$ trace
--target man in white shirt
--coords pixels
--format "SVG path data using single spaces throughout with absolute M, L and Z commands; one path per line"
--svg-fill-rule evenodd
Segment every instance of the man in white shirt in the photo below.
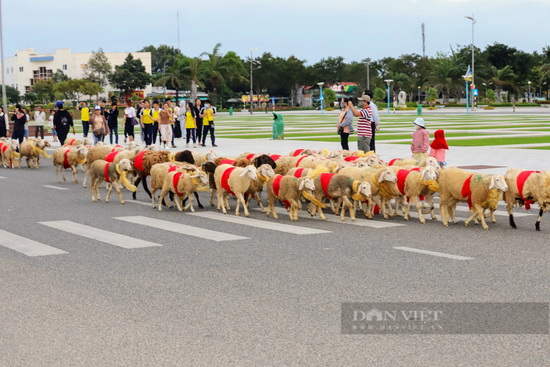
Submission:
M 46 118 L 45 112 L 43 112 L 42 107 L 38 106 L 37 112 L 36 110 L 34 114 L 35 126 L 35 139 L 36 137 L 37 139 L 39 130 L 40 130 L 40 133 L 41 139 L 44 139 L 44 125 Z
M 372 137 L 370 143 L 370 150 L 374 151 L 375 153 L 375 132 L 380 130 L 379 126 L 380 122 L 380 120 L 377 106 L 376 105 L 373 101 L 373 91 L 368 89 L 366 89 L 363 93 L 363 95 L 368 95 L 371 99 L 369 106 L 371 108 L 372 112 Z

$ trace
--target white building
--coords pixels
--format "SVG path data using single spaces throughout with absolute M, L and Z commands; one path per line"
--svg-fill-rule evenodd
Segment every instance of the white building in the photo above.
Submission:
M 30 49 L 17 51 L 16 56 L 5 58 L 5 65 L 1 65 L 4 69 L 4 73 L 6 80 L 6 84 L 15 88 L 23 95 L 30 92 L 31 88 L 37 80 L 44 80 L 51 79 L 53 73 L 60 69 L 70 78 L 82 78 L 92 53 L 71 53 L 69 48 L 56 49 L 55 53 L 44 53 L 40 54 L 35 52 L 33 48 L 28 48 Z M 112 68 L 117 65 L 122 65 L 129 53 L 119 52 L 121 53 L 104 53 L 111 64 Z M 132 52 L 133 58 L 141 60 L 147 72 L 151 73 L 151 52 Z M 105 92 L 102 96 L 107 96 L 109 92 L 115 89 L 109 85 L 104 88 Z M 151 92 L 151 85 L 148 85 L 143 92 L 146 95 Z

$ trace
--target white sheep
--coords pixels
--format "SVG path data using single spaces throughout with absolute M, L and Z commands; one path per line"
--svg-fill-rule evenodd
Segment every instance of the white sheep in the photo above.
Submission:
M 155 199 L 155 195 L 157 190 L 162 190 L 165 180 L 166 175 L 170 172 L 173 172 L 179 169 L 181 173 L 183 171 L 194 172 L 199 168 L 195 166 L 185 162 L 167 162 L 163 163 L 158 163 L 152 166 L 150 172 L 151 179 L 150 186 L 153 208 L 156 208 Z M 162 202 L 159 202 L 159 205 L 162 205 Z
M 60 182 L 58 173 L 60 169 L 61 171 L 64 182 L 66 180 L 64 173 L 64 169 L 72 169 L 72 183 L 74 184 L 78 183 L 78 165 L 85 163 L 88 152 L 87 147 L 83 145 L 79 145 L 73 146 L 67 145 L 69 146 L 63 146 L 56 149 L 53 154 L 53 163 L 56 169 L 56 176 L 59 184 Z
M 216 184 L 218 199 L 218 210 L 223 209 L 223 213 L 227 214 L 226 208 L 229 209 L 228 194 L 230 193 L 237 197 L 238 200 L 235 214 L 239 217 L 239 207 L 242 203 L 247 218 L 250 215 L 244 198 L 244 194 L 250 186 L 250 182 L 257 179 L 257 170 L 252 164 L 244 168 L 237 167 L 227 164 L 221 164 L 216 168 L 214 176 Z
M 3 143 L 1 148 L 2 152 L 2 165 L 5 169 L 9 167 L 13 169 L 17 165 L 20 170 L 21 166 L 21 157 L 19 153 L 17 153 L 18 144 L 17 140 L 12 139 L 10 143 L 6 142 Z
M 160 195 L 158 209 L 162 212 L 162 202 L 164 201 L 170 209 L 171 205 L 166 198 L 169 192 L 174 193 L 174 199 L 179 211 L 184 211 L 189 207 L 191 208 L 191 212 L 195 212 L 193 205 L 193 195 L 197 190 L 200 187 L 208 184 L 209 179 L 207 173 L 197 169 L 194 173 L 190 173 L 183 169 L 178 169 L 166 174 Z M 189 202 L 187 206 L 183 207 L 183 200 L 188 196 Z M 153 195 L 153 207 L 155 206 Z
M 299 201 L 302 195 L 314 200 L 311 192 L 316 189 L 312 177 L 307 177 L 297 178 L 293 176 L 289 176 L 275 175 L 270 178 L 266 185 L 268 196 L 268 207 L 267 214 L 268 218 L 272 212 L 274 217 L 274 218 L 279 219 L 274 206 L 275 201 L 280 200 L 286 205 L 291 220 L 296 222 L 298 219 L 298 215 Z
M 399 190 L 403 196 L 408 198 L 409 202 L 404 211 L 404 219 L 409 220 L 410 209 L 413 203 L 418 210 L 420 222 L 424 224 L 425 222 L 419 201 L 419 197 L 426 194 L 430 186 L 430 181 L 436 182 L 437 178 L 437 175 L 434 167 L 427 166 L 417 170 L 410 170 L 402 169 L 397 173 L 398 183 L 397 185 Z M 397 210 L 397 203 L 396 205 L 396 212 Z M 433 216 L 432 219 L 436 217 Z
M 265 213 L 265 210 L 262 204 L 260 196 L 264 186 L 267 182 L 274 174 L 273 168 L 268 164 L 262 164 L 257 169 L 257 179 L 251 182 L 249 187 L 246 193 L 248 195 L 247 202 L 248 207 L 250 202 L 253 196 L 258 203 L 260 207 L 262 212 Z
M 110 163 L 103 160 L 96 160 L 90 167 L 90 178 L 91 176 L 90 190 L 93 203 L 97 200 L 94 195 L 96 191 L 98 201 L 100 201 L 99 187 L 102 181 L 110 182 L 113 185 L 110 185 L 106 198 L 108 204 L 112 190 L 112 187 L 115 187 L 120 199 L 121 204 L 125 204 L 120 191 L 119 182 L 122 182 L 129 191 L 136 192 L 136 187 L 127 179 L 127 175 L 133 168 L 131 162 L 125 158 L 118 164 Z

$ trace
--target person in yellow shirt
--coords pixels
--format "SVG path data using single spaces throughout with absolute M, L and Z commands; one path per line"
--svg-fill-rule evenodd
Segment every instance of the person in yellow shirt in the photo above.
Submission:
M 144 137 L 145 143 L 147 147 L 152 144 L 153 130 L 154 125 L 153 116 L 153 111 L 151 110 L 149 101 L 146 100 L 144 103 L 144 107 L 141 111 L 140 114 L 141 126 L 144 132 Z
M 216 107 L 212 106 L 210 100 L 205 100 L 205 106 L 201 110 L 200 115 L 203 119 L 202 147 L 206 147 L 205 143 L 208 132 L 210 132 L 211 141 L 213 147 L 218 147 L 215 143 L 214 120 L 215 115 L 216 117 Z
M 152 144 L 156 144 L 157 132 L 160 136 L 159 137 L 159 146 L 162 139 L 162 133 L 161 133 L 159 128 L 160 116 L 160 111 L 159 102 L 155 100 L 154 99 L 153 104 L 152 117 L 154 122 L 153 131 Z
M 185 116 L 186 138 L 186 147 L 189 147 L 189 143 L 192 136 L 194 147 L 195 148 L 197 147 L 196 140 L 196 124 L 194 112 L 193 103 L 189 101 L 187 101 L 187 111 Z
M 90 111 L 88 107 L 87 106 L 87 102 L 82 101 L 79 105 L 79 109 L 81 112 L 81 122 L 82 120 L 83 133 L 84 137 L 87 137 L 89 130 Z

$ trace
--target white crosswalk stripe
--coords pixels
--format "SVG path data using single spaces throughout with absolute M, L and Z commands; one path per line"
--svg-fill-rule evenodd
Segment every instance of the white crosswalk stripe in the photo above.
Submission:
M 497 210 L 493 213 L 497 216 L 502 216 L 509 217 L 509 215 L 507 211 Z M 465 206 L 460 206 L 460 205 L 456 207 L 456 211 L 458 211 L 469 212 L 469 208 Z M 516 217 L 526 217 L 531 216 L 534 214 L 520 213 L 514 213 L 515 218 Z M 440 209 L 439 208 L 439 204 L 435 203 L 434 204 L 434 208 Z
M 61 187 L 49 185 L 43 185 L 43 187 L 59 190 L 70 190 L 67 188 Z
M 378 229 L 394 227 L 403 226 L 406 224 L 402 224 L 373 220 L 363 219 L 357 218 L 353 223 L 347 215 L 345 223 L 341 220 L 340 216 L 330 214 L 326 216 L 328 222 L 348 224 L 358 226 L 374 228 Z M 311 219 L 322 220 L 319 216 L 312 218 L 308 212 L 304 210 L 299 211 L 299 216 L 307 219 Z M 289 215 L 285 208 L 279 207 L 275 207 L 275 211 L 276 211 L 278 215 Z M 262 210 L 259 208 L 253 208 L 256 210 Z
M 122 248 L 129 249 L 152 247 L 158 247 L 162 245 L 116 233 L 69 221 L 51 221 L 49 222 L 38 222 L 40 224 L 57 229 L 80 236 L 117 246 Z
M 218 220 L 242 225 L 271 230 L 300 235 L 330 233 L 331 231 L 322 230 L 298 226 L 283 224 L 271 221 L 264 220 L 260 220 L 232 215 L 210 212 L 206 212 L 202 213 L 196 213 L 192 215 L 210 219 Z
M 151 227 L 163 230 L 169 231 L 200 238 L 212 240 L 218 242 L 250 239 L 247 237 L 239 236 L 226 233 L 182 224 L 143 216 L 130 216 L 128 217 L 115 217 L 114 219 Z
M 432 251 L 418 249 L 407 247 L 394 247 L 394 249 L 410 252 L 420 253 L 423 254 L 435 256 L 448 258 L 456 260 L 472 260 L 475 258 L 461 256 Z
M 68 252 L 62 250 L 48 245 L 43 244 L 27 238 L 16 235 L 6 231 L 0 230 L 0 245 L 16 251 L 21 253 L 27 256 L 43 256 L 52 255 L 67 254 Z

